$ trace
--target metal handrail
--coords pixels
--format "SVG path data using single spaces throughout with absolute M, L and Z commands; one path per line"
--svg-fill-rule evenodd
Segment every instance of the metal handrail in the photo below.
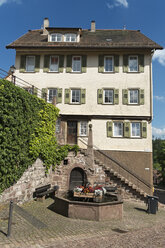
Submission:
M 121 163 L 120 163 L 116 160 L 102 151 L 102 150 L 95 145 L 93 145 L 93 148 L 102 154 L 116 164 L 128 173 L 137 179 L 148 187 L 150 188 L 153 186 L 151 185 L 146 181 L 140 177 L 135 173 L 133 172 L 124 165 Z M 86 141 L 81 137 L 81 139 L 80 139 L 83 144 L 88 145 Z

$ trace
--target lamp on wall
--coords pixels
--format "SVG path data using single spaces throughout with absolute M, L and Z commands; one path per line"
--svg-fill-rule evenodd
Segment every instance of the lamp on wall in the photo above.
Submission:
M 10 66 L 10 73 L 12 77 L 12 82 L 15 86 L 15 80 L 16 76 L 14 76 L 15 71 L 16 69 L 14 65 Z

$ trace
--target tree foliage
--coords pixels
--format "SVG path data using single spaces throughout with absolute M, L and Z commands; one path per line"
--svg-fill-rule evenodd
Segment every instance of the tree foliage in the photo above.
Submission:
M 78 147 L 77 146 L 73 147 L 66 145 L 62 147 L 58 146 L 55 135 L 55 130 L 56 120 L 60 111 L 52 105 L 45 102 L 45 101 L 34 96 L 22 89 L 5 80 L 0 80 L 0 192 L 12 185 L 20 178 L 25 170 L 39 157 L 43 160 L 47 172 L 51 165 L 55 166 L 55 165 L 60 163 L 67 155 L 69 150 L 73 150 L 77 151 Z
M 153 157 L 154 169 L 156 169 L 161 172 L 163 181 L 162 181 L 164 185 L 165 183 L 165 140 L 158 139 L 154 139 L 156 140 L 153 140 Z

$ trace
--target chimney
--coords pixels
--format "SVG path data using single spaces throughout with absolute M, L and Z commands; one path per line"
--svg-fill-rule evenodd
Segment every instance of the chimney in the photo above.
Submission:
M 95 32 L 96 30 L 96 26 L 95 21 L 91 21 L 91 32 Z
M 43 27 L 43 34 L 47 35 L 48 33 L 49 32 L 45 29 L 49 27 L 49 19 L 48 18 L 44 18 Z

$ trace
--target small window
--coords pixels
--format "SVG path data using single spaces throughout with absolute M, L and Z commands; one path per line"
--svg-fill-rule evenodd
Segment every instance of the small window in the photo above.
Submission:
M 80 124 L 80 128 L 79 132 L 80 136 L 87 136 L 88 130 L 88 122 L 86 121 L 81 121 Z
M 81 72 L 81 56 L 73 56 L 72 59 L 72 71 L 75 72 Z
M 121 122 L 114 122 L 113 125 L 113 136 L 116 137 L 123 137 L 123 123 Z
M 49 88 L 51 89 L 48 89 L 48 102 L 52 102 L 54 97 L 57 96 L 57 89 L 51 88 L 53 89 Z
M 114 61 L 113 56 L 105 56 L 104 59 L 104 71 L 107 72 L 113 72 L 114 70 Z
M 131 123 L 131 137 L 141 137 L 141 126 L 140 122 L 135 122 Z
M 110 89 L 106 89 L 105 91 L 104 89 L 104 103 L 107 104 L 113 104 L 114 102 L 113 98 L 114 100 L 114 91 Z
M 59 57 L 57 56 L 50 56 L 50 72 L 58 72 L 59 68 Z
M 129 104 L 138 104 L 139 102 L 139 90 L 135 89 L 131 89 L 133 90 L 129 90 Z
M 55 34 L 51 34 L 51 41 L 54 42 L 61 42 L 62 40 L 62 34 L 56 33 Z
M 35 68 L 35 56 L 27 56 L 26 59 L 26 71 L 29 72 L 34 72 Z
M 78 104 L 80 103 L 80 90 L 78 89 L 72 89 L 71 92 L 71 103 Z
M 138 72 L 138 56 L 129 56 L 129 72 Z
M 75 34 L 67 33 L 69 34 L 65 34 L 65 41 L 68 42 L 76 42 L 77 40 L 77 35 Z
M 62 120 L 58 119 L 56 121 L 56 133 L 60 133 L 61 131 L 61 121 Z

